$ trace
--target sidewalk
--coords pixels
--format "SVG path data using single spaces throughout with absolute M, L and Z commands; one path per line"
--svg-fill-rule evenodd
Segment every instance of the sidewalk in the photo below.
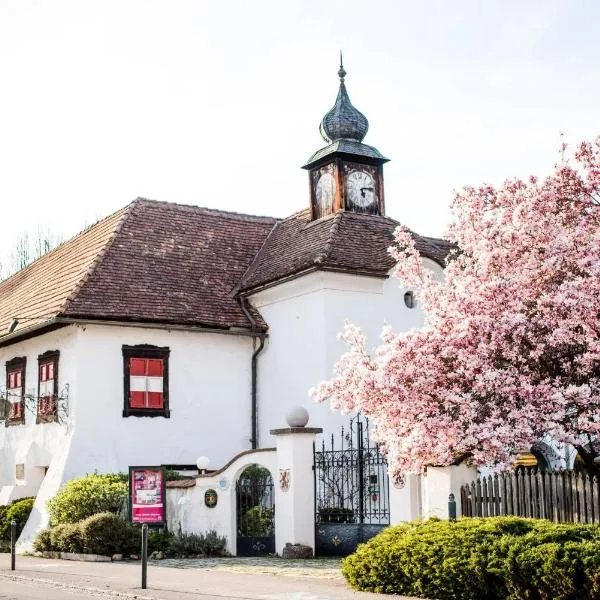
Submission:
M 140 589 L 141 569 L 139 563 L 94 563 L 54 560 L 17 556 L 17 571 L 10 572 L 10 555 L 0 553 L 0 590 L 3 582 L 11 585 L 38 586 L 57 591 L 47 596 L 54 598 L 71 597 L 73 592 L 79 592 L 81 598 L 93 597 L 136 598 L 140 600 L 180 600 L 194 598 L 205 600 L 293 600 L 398 599 L 403 597 L 356 592 L 348 588 L 337 567 L 336 561 L 309 561 L 316 564 L 312 567 L 301 561 L 290 561 L 279 559 L 223 559 L 207 561 L 177 561 L 177 566 L 160 566 L 164 561 L 150 562 L 148 570 L 148 590 Z

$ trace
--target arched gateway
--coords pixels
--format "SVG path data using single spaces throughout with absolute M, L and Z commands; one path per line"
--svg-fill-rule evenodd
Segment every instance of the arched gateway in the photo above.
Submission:
M 236 486 L 237 556 L 255 556 L 275 553 L 275 518 L 274 485 L 272 475 L 268 469 L 257 464 L 253 464 L 246 467 L 239 476 Z

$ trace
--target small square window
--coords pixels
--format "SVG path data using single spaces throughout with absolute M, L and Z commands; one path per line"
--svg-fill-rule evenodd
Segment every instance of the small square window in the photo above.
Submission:
M 164 348 L 146 345 L 138 346 L 123 346 L 124 374 L 124 405 L 123 416 L 158 416 L 169 417 L 168 368 L 169 348 Z
M 7 426 L 14 425 L 24 424 L 25 420 L 25 376 L 26 358 L 20 357 L 6 362 L 6 397 L 8 414 L 5 422 Z
M 44 423 L 56 421 L 57 416 L 58 394 L 58 369 L 59 351 L 50 351 L 43 354 L 38 357 L 38 391 L 37 414 L 37 423 Z

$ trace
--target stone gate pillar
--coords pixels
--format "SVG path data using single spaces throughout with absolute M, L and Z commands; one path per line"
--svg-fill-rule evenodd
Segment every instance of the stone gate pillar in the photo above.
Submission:
M 314 555 L 315 543 L 314 502 L 315 491 L 313 465 L 313 445 L 316 434 L 322 433 L 322 428 L 307 428 L 308 414 L 305 409 L 298 407 L 290 412 L 287 417 L 288 427 L 269 431 L 276 437 L 277 469 L 275 485 L 275 538 L 276 552 L 281 555 L 286 543 L 306 545 L 313 549 Z

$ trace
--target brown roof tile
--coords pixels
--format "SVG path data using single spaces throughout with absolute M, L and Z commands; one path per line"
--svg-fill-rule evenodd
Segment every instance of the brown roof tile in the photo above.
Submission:
M 95 265 L 102 251 L 110 242 L 127 213 L 126 207 L 90 227 L 75 237 L 64 243 L 23 269 L 0 283 L 0 338 L 6 334 L 13 317 L 19 321 L 14 333 L 49 320 L 61 313 L 67 300 L 75 291 Z
M 185 324 L 222 328 L 250 328 L 250 323 L 231 290 L 246 270 L 276 222 L 273 218 L 244 215 L 190 206 L 139 199 L 133 205 L 127 218 L 97 266 L 77 293 L 66 305 L 63 315 L 71 317 Z M 259 315 L 255 314 L 261 328 L 265 327 Z
M 387 251 L 393 242 L 393 233 L 399 222 L 389 218 L 341 211 L 317 221 L 310 221 L 310 210 L 304 210 L 282 221 L 273 229 L 250 268 L 236 288 L 236 292 L 246 292 L 312 268 L 347 270 L 384 277 L 393 265 L 393 260 Z M 422 255 L 435 261 L 443 266 L 452 245 L 445 241 L 413 234 L 417 248 Z
M 268 217 L 260 217 L 142 199 L 138 200 L 87 229 L 0 284 L 0 343 L 13 317 L 20 319 L 15 334 L 32 325 L 41 324 L 55 317 L 123 321 L 155 322 L 219 328 L 252 328 L 236 297 L 237 292 L 250 290 L 312 268 L 347 270 L 384 277 L 393 263 L 388 251 L 397 222 L 388 218 L 343 211 L 311 223 L 308 209 L 281 221 Z M 417 246 L 423 255 L 443 264 L 451 246 L 446 241 L 415 235 Z M 261 331 L 267 328 L 259 313 L 250 307 L 254 320 Z

